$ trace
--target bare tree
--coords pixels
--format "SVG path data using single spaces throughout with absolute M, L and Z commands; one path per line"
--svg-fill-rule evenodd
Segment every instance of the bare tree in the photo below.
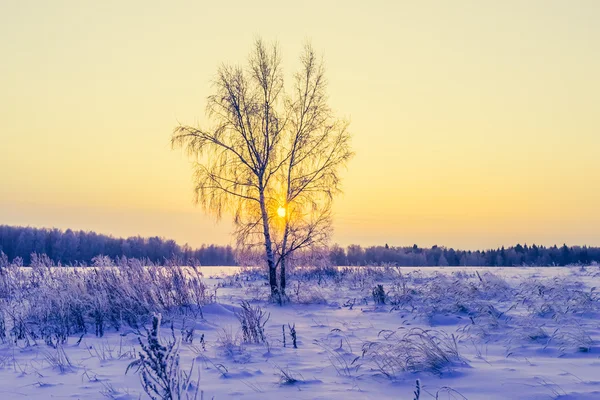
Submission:
M 256 40 L 246 68 L 224 65 L 219 68 L 214 85 L 215 93 L 208 97 L 207 113 L 213 125 L 209 129 L 181 125 L 175 128 L 172 138 L 172 147 L 183 147 L 194 160 L 196 201 L 219 218 L 225 213 L 233 214 L 238 244 L 245 247 L 264 246 L 272 299 L 281 300 L 277 279 L 277 267 L 281 266 L 281 290 L 285 293 L 285 262 L 293 252 L 309 246 L 325 242 L 331 231 L 331 201 L 339 189 L 339 170 L 351 156 L 347 123 L 334 119 L 326 101 L 324 70 L 322 62 L 318 62 L 311 47 L 307 44 L 301 57 L 302 69 L 295 77 L 293 95 L 285 95 L 281 62 L 277 45 L 268 47 L 260 40 Z
M 322 59 L 318 60 L 311 46 L 306 44 L 300 58 L 303 68 L 295 74 L 293 94 L 289 103 L 289 120 L 284 141 L 286 166 L 282 170 L 284 199 L 283 212 L 285 218 L 282 237 L 278 245 L 278 259 L 276 264 L 280 269 L 280 294 L 285 298 L 286 276 L 286 260 L 292 256 L 294 252 L 313 246 L 326 244 L 331 234 L 331 203 L 334 197 L 340 190 L 340 170 L 352 156 L 347 122 L 336 119 L 327 103 L 325 71 Z

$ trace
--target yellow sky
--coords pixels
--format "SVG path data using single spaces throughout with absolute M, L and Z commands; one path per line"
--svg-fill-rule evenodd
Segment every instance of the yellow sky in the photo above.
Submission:
M 230 242 L 228 221 L 217 223 L 192 204 L 191 168 L 184 155 L 169 148 L 170 131 L 179 122 L 190 124 L 205 122 L 204 109 L 212 78 L 220 62 L 243 62 L 255 36 L 280 42 L 287 73 L 292 74 L 303 41 L 308 37 L 326 58 L 331 104 L 340 116 L 350 118 L 356 154 L 345 175 L 344 194 L 336 203 L 335 241 L 340 243 L 445 245 L 466 248 L 493 247 L 523 242 L 600 245 L 600 2 L 594 1 L 298 1 L 232 2 L 10 1 L 0 1 L 0 223 L 93 230 L 118 236 L 139 234 L 164 236 L 194 245 Z

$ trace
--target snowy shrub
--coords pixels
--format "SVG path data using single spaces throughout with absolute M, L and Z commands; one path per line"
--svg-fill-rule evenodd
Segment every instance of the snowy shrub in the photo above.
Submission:
M 175 337 L 173 329 L 171 329 L 172 338 L 163 344 L 159 335 L 161 318 L 159 313 L 153 317 L 151 330 L 146 330 L 146 344 L 138 337 L 142 351 L 139 352 L 139 358 L 131 363 L 127 368 L 126 373 L 131 369 L 135 368 L 140 377 L 144 391 L 152 400 L 171 400 L 194 399 L 198 398 L 199 384 L 194 385 L 191 379 L 194 366 L 194 362 L 188 371 L 184 371 L 180 368 L 179 341 Z

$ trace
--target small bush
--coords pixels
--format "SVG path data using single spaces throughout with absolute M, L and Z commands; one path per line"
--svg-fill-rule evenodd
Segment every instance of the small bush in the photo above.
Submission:
M 126 373 L 133 368 L 139 373 L 143 388 L 147 395 L 154 400 L 188 400 L 197 398 L 199 386 L 197 384 L 194 392 L 191 377 L 194 366 L 193 362 L 188 372 L 180 370 L 179 341 L 175 337 L 173 329 L 171 329 L 172 339 L 164 344 L 161 343 L 159 332 L 161 319 L 160 314 L 153 317 L 151 330 L 146 330 L 147 335 L 146 339 L 147 343 L 138 338 L 142 351 L 139 352 L 139 358 L 131 363 L 127 368 Z M 192 394 L 187 392 L 192 390 Z

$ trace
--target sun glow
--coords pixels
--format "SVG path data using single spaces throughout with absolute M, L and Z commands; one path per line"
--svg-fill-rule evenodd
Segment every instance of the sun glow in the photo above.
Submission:
M 284 218 L 286 215 L 286 211 L 285 207 L 281 206 L 277 209 L 277 213 L 279 217 Z

